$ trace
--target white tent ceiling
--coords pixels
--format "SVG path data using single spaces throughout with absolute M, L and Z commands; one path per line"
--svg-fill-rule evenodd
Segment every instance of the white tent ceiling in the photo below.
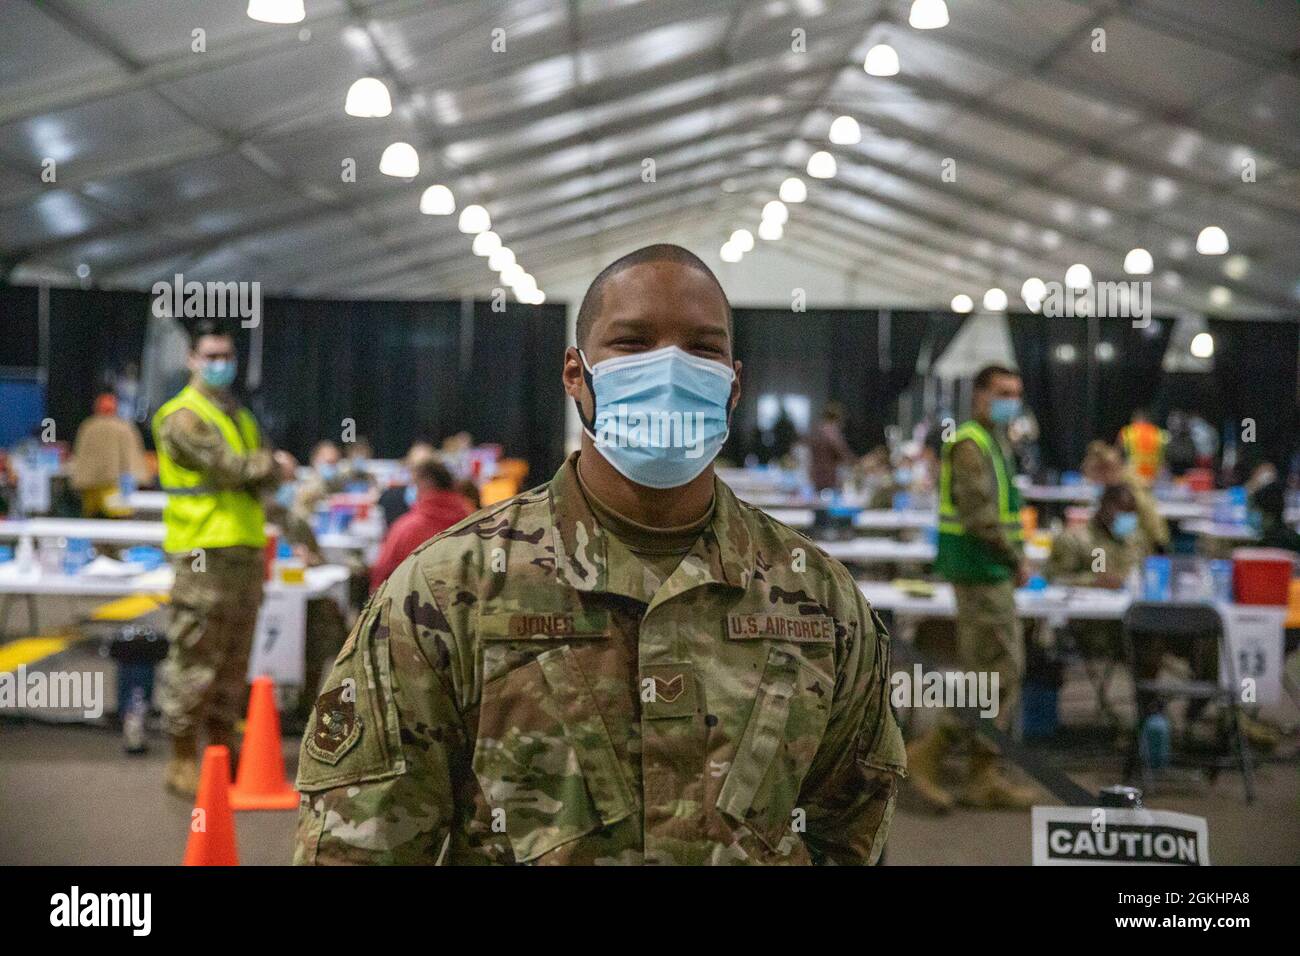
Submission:
M 496 280 L 451 218 L 418 213 L 423 187 L 446 182 L 460 207 L 477 201 L 543 289 L 571 285 L 604 250 L 669 239 L 693 246 L 716 265 L 718 247 L 734 227 L 756 228 L 761 207 L 789 174 L 808 182 L 808 201 L 792 208 L 780 256 L 858 278 L 870 305 L 946 306 L 953 295 L 1002 286 L 1016 298 L 1026 276 L 1058 281 L 1072 262 L 1089 264 L 1096 279 L 1121 279 L 1125 251 L 1140 244 L 1155 256 L 1154 295 L 1161 309 L 1289 316 L 1300 310 L 1300 3 L 1281 0 L 947 0 L 952 22 L 942 30 L 912 30 L 904 0 L 306 0 L 305 22 L 277 27 L 248 19 L 245 0 L 6 0 L 0 4 L 0 273 L 17 282 L 73 276 L 84 263 L 93 283 L 143 288 L 178 271 L 193 279 L 259 280 L 268 293 L 371 297 L 487 293 Z M 396 108 L 384 119 L 356 119 L 342 111 L 349 84 L 367 74 L 387 82 Z M 419 149 L 421 175 L 404 181 L 377 172 L 383 147 L 401 139 Z M 863 72 L 865 50 L 883 41 L 898 50 L 902 72 L 884 79 Z M 1199 229 L 1212 223 L 1227 230 L 1231 256 L 1203 257 L 1193 248 Z M 864 138 L 855 146 L 829 146 L 830 120 L 846 113 L 860 121 Z M 824 147 L 838 157 L 834 180 L 804 176 L 806 157 Z M 731 287 L 772 257 L 756 256 L 726 269 Z M 341 181 L 344 159 L 356 159 L 357 182 Z M 656 161 L 656 182 L 641 181 L 645 158 Z M 944 159 L 956 160 L 956 181 L 940 179 Z M 42 162 L 55 160 L 56 182 L 41 181 Z M 806 32 L 806 53 L 792 51 L 794 30 Z M 203 29 L 206 52 L 192 52 L 193 30 Z M 505 52 L 492 52 L 493 30 L 504 30 Z M 1254 161 L 1256 182 L 1241 181 L 1245 159 Z M 1097 28 L 1105 31 L 1106 52 L 1092 50 Z

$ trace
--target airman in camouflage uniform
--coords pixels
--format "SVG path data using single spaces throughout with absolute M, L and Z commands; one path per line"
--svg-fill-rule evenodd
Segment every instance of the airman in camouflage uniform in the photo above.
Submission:
M 1016 372 L 991 365 L 975 376 L 971 420 L 961 426 L 943 448 L 940 479 L 939 547 L 935 570 L 953 583 L 956 607 L 955 624 L 958 658 L 966 671 L 998 675 L 998 711 L 992 722 L 1003 734 L 1011 730 L 1016 722 L 1025 663 L 1023 634 L 1015 603 L 1015 589 L 1027 576 L 1020 548 L 1019 493 L 1014 484 L 1014 464 L 1003 440 L 1006 427 L 1019 414 L 1022 385 Z M 946 813 L 957 801 L 974 808 L 1029 808 L 1036 791 L 1013 783 L 1004 773 L 996 744 L 945 712 L 932 730 L 908 745 L 908 759 L 912 770 L 913 792 L 932 809 Z M 967 779 L 956 799 L 941 783 L 942 762 L 948 750 L 963 743 L 970 751 Z
M 1115 531 L 1118 515 L 1139 515 L 1136 498 L 1125 485 L 1113 485 L 1104 490 L 1097 509 L 1085 526 L 1065 530 L 1054 540 L 1046 571 L 1048 579 L 1053 583 L 1084 587 L 1121 588 L 1145 555 L 1140 530 L 1140 516 L 1134 523 L 1136 527 L 1125 535 Z
M 739 500 L 718 480 L 712 522 L 661 586 L 647 588 L 624 544 L 598 524 L 577 480 L 576 454 L 551 481 L 449 529 L 417 550 L 377 592 L 343 649 L 305 735 L 297 786 L 304 793 L 295 860 L 306 863 L 739 863 L 872 862 L 883 845 L 904 760 L 901 738 L 887 701 L 888 636 L 844 568 L 798 534 Z
M 684 526 L 647 525 L 615 510 L 590 480 L 612 474 L 588 437 L 550 482 L 466 519 L 416 550 L 375 594 L 340 654 L 305 734 L 297 781 L 302 797 L 295 860 L 300 863 L 768 864 L 874 862 L 883 848 L 905 762 L 902 739 L 888 702 L 889 638 L 845 569 L 798 534 L 737 499 L 708 469 L 660 501 L 703 492 L 702 515 Z M 724 299 L 704 264 L 676 247 L 652 247 L 623 260 L 604 297 L 642 311 L 634 351 L 650 351 L 670 334 L 694 349 L 695 311 Z M 581 391 L 581 367 L 570 349 L 564 379 L 571 395 Z M 649 499 L 652 491 L 626 481 L 624 491 Z M 580 314 L 578 341 L 594 349 Z
M 205 364 L 233 360 L 233 340 L 222 327 L 203 325 L 195 335 L 190 358 L 193 377 L 187 388 L 160 409 L 153 422 L 160 463 L 160 481 L 171 494 L 163 516 L 167 532 L 165 543 L 175 573 L 168 631 L 169 653 L 160 670 L 158 700 L 173 752 L 165 777 L 168 788 L 185 796 L 193 795 L 198 781 L 198 735 L 205 732 L 209 744 L 231 745 L 235 724 L 243 712 L 249 654 L 263 591 L 263 513 L 256 496 L 275 485 L 284 466 L 260 441 L 255 423 L 226 387 L 213 385 L 202 378 Z

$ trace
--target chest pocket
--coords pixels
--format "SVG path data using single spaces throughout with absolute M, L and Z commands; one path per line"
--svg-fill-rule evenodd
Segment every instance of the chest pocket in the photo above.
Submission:
M 610 640 L 608 612 L 548 614 L 483 614 L 478 621 L 483 650 L 484 680 L 473 768 L 492 810 L 494 826 L 500 819 L 518 862 L 531 861 L 564 844 L 630 816 L 635 808 L 634 798 L 585 673 L 580 665 L 578 649 L 586 642 Z
M 829 717 L 834 682 L 821 671 L 822 661 L 815 668 L 800 655 L 809 648 L 770 643 L 755 700 L 734 757 L 716 802 L 717 809 L 750 828 L 768 848 L 777 852 L 784 837 L 798 831 L 796 809 L 801 786 L 821 742 Z

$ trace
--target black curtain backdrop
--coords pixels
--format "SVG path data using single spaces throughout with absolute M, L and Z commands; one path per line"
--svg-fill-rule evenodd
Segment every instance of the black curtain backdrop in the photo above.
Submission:
M 1094 352 L 1093 358 L 1096 380 L 1093 426 L 1093 436 L 1113 441 L 1122 427 L 1129 422 L 1133 409 L 1145 408 L 1149 411 L 1160 390 L 1163 374 L 1163 361 L 1174 324 L 1173 320 L 1152 318 L 1146 328 L 1135 328 L 1131 319 L 1115 317 L 1100 318 L 1098 349 L 1109 349 L 1110 359 L 1102 362 Z
M 399 457 L 416 437 L 436 442 L 463 429 L 479 443 L 501 443 L 506 455 L 528 459 L 536 476 L 547 477 L 563 458 L 563 399 L 560 372 L 565 341 L 565 307 L 528 307 L 509 303 L 503 312 L 493 312 L 489 303 L 403 301 L 375 302 L 317 301 L 278 299 L 265 302 L 264 384 L 253 402 L 260 419 L 279 445 L 302 455 L 316 439 L 340 436 L 346 418 L 354 421 L 357 435 L 368 437 L 380 457 Z
M 0 283 L 0 367 L 15 368 L 34 368 L 39 364 L 38 343 L 38 290 L 34 287 L 11 286 Z
M 757 423 L 757 399 L 764 394 L 807 396 L 814 421 L 827 401 L 834 399 L 843 404 L 847 415 L 846 434 L 855 448 L 860 442 L 869 395 L 861 369 L 869 367 L 874 372 L 877 363 L 875 312 L 838 313 L 822 310 L 794 313 L 787 309 L 735 309 L 733 355 L 743 363 L 741 400 L 733 415 L 731 435 L 722 455 L 741 463 L 749 449 L 755 446 Z
M 380 457 L 399 457 L 417 437 L 436 442 L 464 429 L 480 443 L 501 443 L 505 455 L 529 460 L 534 478 L 545 479 L 563 460 L 564 414 L 559 374 L 567 331 L 564 305 L 533 307 L 510 303 L 498 314 L 486 303 L 402 301 L 371 302 L 264 298 L 262 305 L 262 386 L 245 398 L 273 442 L 302 458 L 319 438 L 339 439 L 346 419 L 354 420 L 356 435 L 368 437 Z M 50 293 L 50 345 L 47 411 L 58 424 L 60 436 L 72 437 L 110 373 L 141 359 L 151 302 L 149 293 L 53 288 Z M 37 365 L 37 289 L 0 286 L 0 367 Z M 248 368 L 251 331 L 236 327 L 243 381 Z
M 918 371 L 922 373 L 928 373 L 943 355 L 961 330 L 969 316 L 952 313 L 923 313 L 926 317 L 925 337 L 917 360 L 924 365 Z M 907 315 L 912 313 L 895 313 Z
M 1026 402 L 1038 420 L 1043 465 L 1057 471 L 1079 469 L 1087 442 L 1098 438 L 1112 442 L 1135 408 L 1149 406 L 1159 391 L 1162 378 L 1161 366 L 1173 323 L 1166 319 L 1153 318 L 1147 328 L 1134 328 L 1130 318 L 1102 318 L 1095 320 L 1096 339 L 1090 343 L 1089 319 L 1078 317 L 1049 317 L 1033 314 L 1008 315 L 1008 325 L 1018 368 L 1023 378 Z
M 802 313 L 741 308 L 734 310 L 735 356 L 744 363 L 742 398 L 734 417 L 732 435 L 724 452 L 733 461 L 742 461 L 754 442 L 758 396 L 766 394 L 808 396 L 814 421 L 827 401 L 835 400 L 845 408 L 845 440 L 860 454 L 884 442 L 885 427 L 894 421 L 896 400 L 914 380 L 919 355 L 924 351 L 936 360 L 955 336 L 965 318 L 946 313 L 863 310 L 814 310 Z
M 1040 445 L 1043 461 L 1048 467 L 1060 469 L 1077 467 L 1089 437 L 1085 431 L 1087 412 L 1087 323 L 1078 319 L 1049 319 L 1039 315 L 1008 315 L 1007 321 L 1017 365 L 1023 380 L 1025 401 L 1037 419 L 1040 431 Z M 1073 360 L 1063 361 L 1071 349 Z
M 472 357 L 458 392 L 463 400 L 459 415 L 472 435 L 503 444 L 507 454 L 528 459 L 532 468 L 527 482 L 535 484 L 548 480 L 564 459 L 564 421 L 568 402 L 561 380 L 564 353 L 567 343 L 565 306 L 531 307 L 510 304 L 504 313 L 493 312 L 488 302 L 477 302 L 474 308 Z
M 1240 460 L 1239 477 L 1246 477 L 1254 466 L 1265 461 L 1272 462 L 1284 476 L 1300 444 L 1300 412 L 1297 389 L 1298 355 L 1300 351 L 1300 326 L 1292 322 L 1249 321 L 1234 319 L 1211 319 L 1209 325 L 1215 344 L 1214 373 L 1222 408 L 1221 426 L 1238 439 Z M 1253 419 L 1255 423 L 1255 441 L 1242 441 L 1244 419 Z
M 1213 371 L 1203 372 L 1169 372 L 1164 375 L 1160 389 L 1152 404 L 1155 421 L 1166 422 L 1170 411 L 1178 410 L 1199 416 L 1209 423 L 1221 423 L 1226 416 Z
M 60 438 L 72 439 L 77 424 L 90 414 L 95 396 L 109 386 L 108 372 L 122 368 L 129 362 L 139 362 L 143 352 L 150 297 L 147 293 L 73 289 L 51 289 L 49 304 L 50 337 L 47 412 L 56 422 Z

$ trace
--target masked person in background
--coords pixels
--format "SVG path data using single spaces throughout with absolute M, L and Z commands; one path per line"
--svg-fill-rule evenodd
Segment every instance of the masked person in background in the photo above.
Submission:
M 422 461 L 436 459 L 436 451 L 431 443 L 417 439 L 410 447 L 404 459 L 403 464 L 408 477 L 407 483 L 402 485 L 393 485 L 383 490 L 378 499 L 378 504 L 384 516 L 385 526 L 391 528 L 414 504 L 418 496 L 418 490 L 411 476 L 417 464 Z
M 294 511 L 310 523 L 316 508 L 334 494 L 341 493 L 345 487 L 346 475 L 342 465 L 343 457 L 337 444 L 329 439 L 316 442 L 308 457 L 310 472 L 298 481 L 292 505 Z
M 417 549 L 376 593 L 345 645 L 305 735 L 297 785 L 303 794 L 295 860 L 304 863 L 750 864 L 875 861 L 883 847 L 904 762 L 902 740 L 888 702 L 888 637 L 846 571 L 801 536 L 739 500 L 712 472 L 739 395 L 741 364 L 733 359 L 730 306 L 715 277 L 699 258 L 677 246 L 657 244 L 625 256 L 598 274 L 580 307 L 575 344 L 564 353 L 563 384 L 585 424 L 582 444 L 549 483 L 481 511 Z
M 1150 491 L 1113 446 L 1096 439 L 1087 446 L 1081 469 L 1085 478 L 1104 489 L 1114 485 L 1123 485 L 1133 494 L 1134 508 L 1139 524 L 1139 536 L 1135 541 L 1139 548 L 1147 553 L 1164 553 L 1170 542 L 1170 534 L 1167 522 L 1159 512 L 1157 504 Z
M 1147 538 L 1141 531 L 1137 500 L 1134 490 L 1124 484 L 1111 484 L 1103 489 L 1096 509 L 1085 526 L 1064 531 L 1054 540 L 1046 571 L 1047 579 L 1057 585 L 1118 589 L 1125 587 L 1130 575 L 1150 552 Z M 1123 659 L 1122 624 L 1118 621 L 1071 620 L 1065 628 L 1089 668 L 1097 695 L 1099 712 L 1112 719 L 1117 719 L 1107 700 L 1106 691 L 1113 662 Z
M 1020 495 L 1014 483 L 1015 470 L 1005 444 L 1005 431 L 1021 412 L 1022 383 L 1018 374 L 1002 366 L 987 366 L 975 376 L 971 418 L 942 446 L 939 494 L 939 547 L 934 571 L 953 583 L 956 600 L 956 628 L 959 660 L 966 671 L 998 674 L 998 711 L 993 724 L 1004 733 L 1011 729 L 1017 713 L 1025 660 L 1024 641 L 1015 603 L 1015 588 L 1028 577 L 1021 553 Z M 964 806 L 1026 809 L 1033 804 L 1035 790 L 1013 784 L 1004 773 L 996 745 L 945 713 L 928 733 L 908 746 L 908 757 L 914 791 L 933 811 L 948 812 L 956 801 L 940 781 L 942 761 L 949 748 L 964 742 L 970 749 L 969 773 L 959 797 Z
M 1064 531 L 1054 541 L 1046 572 L 1050 580 L 1062 585 L 1118 589 L 1124 587 L 1132 570 L 1147 556 L 1140 544 L 1141 538 L 1136 499 L 1131 489 L 1121 484 L 1104 487 L 1096 509 L 1085 526 Z
M 293 474 L 293 457 L 266 449 L 253 415 L 239 404 L 231 389 L 238 371 L 233 335 L 222 326 L 205 319 L 192 330 L 189 357 L 190 383 L 157 411 L 152 422 L 158 456 L 160 484 L 168 496 L 163 515 L 166 548 L 176 574 L 170 601 L 169 654 L 160 671 L 160 702 L 165 729 L 172 741 L 172 758 L 165 773 L 168 788 L 181 795 L 194 796 L 198 779 L 198 734 L 204 730 L 209 745 L 232 745 L 235 723 L 243 713 L 248 662 L 263 586 L 264 513 L 258 496 Z

